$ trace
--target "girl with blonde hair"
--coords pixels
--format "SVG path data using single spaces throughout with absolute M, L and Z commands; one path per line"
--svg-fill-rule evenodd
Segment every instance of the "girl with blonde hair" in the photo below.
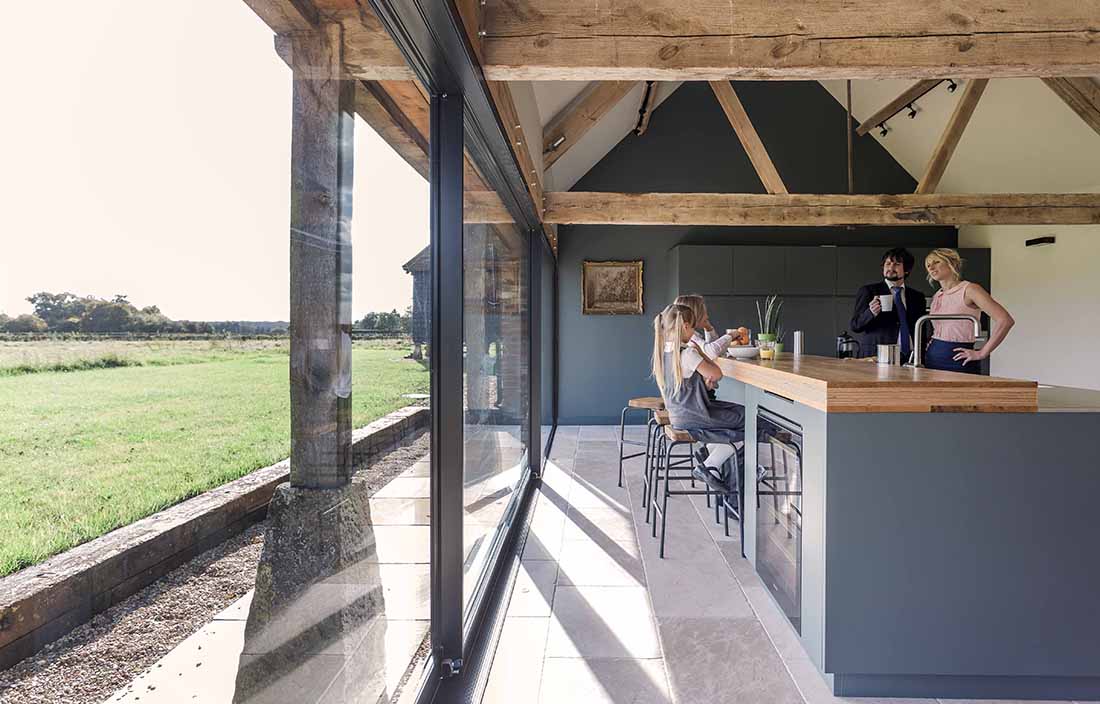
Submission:
M 714 359 L 725 354 L 734 339 L 729 333 L 719 336 L 709 318 L 704 297 L 697 294 L 679 295 L 673 304 L 686 306 L 691 309 L 694 316 L 694 333 L 692 339 L 707 355 L 710 359 Z M 698 333 L 701 328 L 703 334 Z
M 972 323 L 964 320 L 933 321 L 934 332 L 923 357 L 926 368 L 980 374 L 980 360 L 986 359 L 1002 343 L 1016 321 L 981 285 L 961 279 L 964 261 L 955 249 L 939 248 L 928 254 L 925 261 L 929 282 L 940 286 L 931 301 L 930 314 L 970 315 L 979 320 L 983 311 L 993 322 L 990 338 L 980 350 L 974 350 L 975 337 Z
M 721 370 L 692 339 L 695 332 L 696 318 L 690 307 L 673 303 L 654 319 L 654 339 L 652 365 L 653 376 L 661 392 L 670 421 L 675 428 L 686 431 L 705 448 L 697 454 L 697 465 L 693 472 L 698 478 L 711 484 L 725 485 L 729 476 L 727 461 L 737 452 L 734 444 L 744 440 L 744 409 L 741 405 L 710 399 L 707 394 L 708 386 L 713 386 L 722 376 Z

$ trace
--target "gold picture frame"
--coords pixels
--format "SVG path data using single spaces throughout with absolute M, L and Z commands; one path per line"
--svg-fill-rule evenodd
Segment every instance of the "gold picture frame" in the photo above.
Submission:
M 639 315 L 644 312 L 643 293 L 643 261 L 582 261 L 582 315 Z

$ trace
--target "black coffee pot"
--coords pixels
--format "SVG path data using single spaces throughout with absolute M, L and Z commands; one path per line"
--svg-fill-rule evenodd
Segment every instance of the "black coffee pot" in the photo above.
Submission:
M 837 358 L 854 358 L 859 356 L 859 342 L 853 338 L 845 331 L 837 337 L 836 352 Z

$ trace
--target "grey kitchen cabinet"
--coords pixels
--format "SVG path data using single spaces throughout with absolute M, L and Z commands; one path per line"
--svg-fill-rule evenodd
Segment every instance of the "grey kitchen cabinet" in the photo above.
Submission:
M 733 277 L 734 291 L 738 294 L 762 295 L 783 293 L 785 282 L 786 256 L 784 247 L 756 246 L 733 246 Z
M 785 282 L 781 292 L 786 295 L 833 295 L 836 291 L 837 247 L 788 246 L 784 247 L 785 263 Z
M 810 296 L 784 296 L 780 323 L 785 334 L 785 345 L 792 344 L 792 331 L 801 330 L 804 336 L 804 353 L 829 356 L 835 354 L 834 305 L 832 297 Z
M 677 263 L 681 294 L 694 293 L 705 295 L 712 294 L 728 294 L 733 288 L 733 247 L 725 246 L 709 246 L 683 245 L 675 248 L 678 255 Z
M 840 296 L 854 296 L 861 286 L 882 280 L 882 257 L 887 247 L 839 247 L 835 249 L 837 259 L 835 293 Z

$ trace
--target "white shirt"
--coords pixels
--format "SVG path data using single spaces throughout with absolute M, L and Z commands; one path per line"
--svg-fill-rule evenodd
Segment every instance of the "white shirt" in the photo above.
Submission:
M 695 348 L 690 345 L 682 346 L 680 350 L 681 369 L 683 378 L 687 379 L 692 376 L 704 359 Z M 670 352 L 674 349 L 672 342 L 667 342 L 665 351 Z
M 700 336 L 697 331 L 693 336 L 692 339 L 706 354 L 712 360 L 724 355 L 732 341 L 731 335 L 724 335 L 716 337 L 716 332 L 713 330 L 704 330 L 705 336 Z

